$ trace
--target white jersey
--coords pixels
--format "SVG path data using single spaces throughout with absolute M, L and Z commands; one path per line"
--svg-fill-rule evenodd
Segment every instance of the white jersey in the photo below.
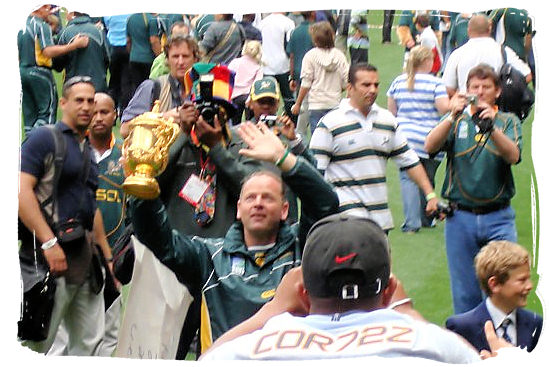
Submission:
M 442 79 L 447 87 L 457 90 L 461 92 L 466 92 L 466 88 L 467 77 L 470 70 L 482 63 L 488 64 L 498 73 L 503 64 L 503 60 L 501 50 L 501 46 L 492 37 L 477 37 L 471 39 L 465 44 L 452 52 L 447 61 Z M 527 76 L 531 71 L 528 65 L 520 59 L 514 51 L 510 47 L 505 47 L 507 62 L 524 75 Z
M 262 34 L 262 60 L 264 64 L 263 71 L 264 75 L 277 75 L 289 72 L 290 68 L 290 64 L 288 56 L 285 51 L 285 44 L 290 39 L 290 35 L 295 26 L 294 22 L 283 14 L 273 13 L 268 16 L 261 21 L 258 27 Z
M 349 99 L 343 99 L 338 108 L 331 110 L 321 119 L 312 136 L 309 148 L 316 158 L 318 170 L 324 174 L 325 179 L 334 186 L 339 199 L 340 211 L 349 215 L 371 218 L 385 230 L 393 229 L 393 221 L 388 202 L 388 189 L 386 183 L 387 160 L 391 158 L 398 167 L 405 170 L 420 164 L 418 156 L 408 145 L 406 137 L 397 127 L 397 120 L 389 111 L 380 107 L 375 103 L 366 117 L 349 103 Z
M 202 360 L 303 360 L 380 357 L 389 358 L 420 358 L 447 363 L 469 363 L 481 360 L 478 353 L 455 334 L 430 323 L 419 321 L 391 309 L 382 309 L 370 312 L 353 312 L 340 315 L 312 315 L 305 317 L 296 317 L 286 313 L 271 318 L 261 330 L 239 337 L 220 346 L 204 355 Z

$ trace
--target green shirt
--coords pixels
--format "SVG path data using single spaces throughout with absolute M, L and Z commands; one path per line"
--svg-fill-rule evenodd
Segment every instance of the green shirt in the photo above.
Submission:
M 503 44 L 513 49 L 522 60 L 526 60 L 525 47 L 525 36 L 528 34 L 532 34 L 532 26 L 531 21 L 526 10 L 523 10 L 514 8 L 494 9 L 489 16 L 493 24 L 493 29 L 498 32 L 499 25 L 499 21 L 502 20 L 504 39 Z
M 19 54 L 19 63 L 20 67 L 30 67 L 37 66 L 35 56 L 35 39 L 37 40 L 41 50 L 49 46 L 54 45 L 51 29 L 49 25 L 45 21 L 38 17 L 30 16 L 27 19 L 25 28 L 19 32 L 17 37 Z
M 87 47 L 75 50 L 61 57 L 62 63 L 64 65 L 67 79 L 77 75 L 85 75 L 90 76 L 97 92 L 107 92 L 107 87 L 106 76 L 109 63 L 109 48 L 103 32 L 99 31 L 89 16 L 80 16 L 71 20 L 63 30 L 59 37 L 59 45 L 67 44 L 79 34 L 83 34 L 89 37 L 89 42 Z
M 294 66 L 291 76 L 296 80 L 300 80 L 302 60 L 306 52 L 314 47 L 309 32 L 309 27 L 311 23 L 307 21 L 304 21 L 297 27 L 293 30 L 291 35 L 289 41 L 286 46 L 286 53 L 289 55 L 294 54 Z
M 130 62 L 148 63 L 152 63 L 155 57 L 155 55 L 151 47 L 150 41 L 150 37 L 154 36 L 158 36 L 159 32 L 157 23 L 150 13 L 135 13 L 128 17 L 126 30 L 127 36 L 131 41 L 131 49 L 129 58 Z
M 203 39 L 205 33 L 208 28 L 214 20 L 214 16 L 210 14 L 206 14 L 199 17 L 196 21 L 194 33 L 195 31 L 195 36 L 199 41 Z
M 337 211 L 338 199 L 332 188 L 312 165 L 306 162 L 304 158 L 299 157 L 296 166 L 289 171 L 282 174 L 283 179 L 302 201 L 303 214 L 299 224 L 291 226 L 286 223 L 281 224 L 275 245 L 264 251 L 250 251 L 244 243 L 243 226 L 240 221 L 235 221 L 223 238 L 204 238 L 186 235 L 172 229 L 168 220 L 166 210 L 160 200 L 130 200 L 130 213 L 137 238 L 154 253 L 161 262 L 173 271 L 179 282 L 185 285 L 196 300 L 202 297 L 209 312 L 202 321 L 201 333 L 206 337 L 209 333 L 213 341 L 234 326 L 251 316 L 264 304 L 272 299 L 276 288 L 287 271 L 300 264 L 304 235 L 314 222 Z M 202 347 L 209 347 L 208 343 Z
M 514 196 L 515 190 L 511 167 L 499 154 L 493 142 L 489 139 L 477 158 L 472 158 L 472 153 L 478 144 L 476 140 L 477 130 L 469 114 L 464 113 L 454 122 L 443 149 L 447 152 L 447 162 L 446 175 L 442 190 L 442 196 L 450 201 L 470 207 L 479 207 L 507 202 Z M 511 139 L 519 148 L 521 154 L 522 144 L 522 132 L 520 122 L 516 116 L 510 113 L 497 112 L 494 127 L 501 129 L 507 137 Z
M 151 79 L 155 79 L 162 75 L 165 75 L 170 73 L 170 68 L 167 66 L 166 61 L 166 56 L 164 52 L 163 52 L 157 56 L 154 60 L 152 65 L 149 77 Z
M 184 18 L 183 14 L 174 14 L 170 13 L 172 14 L 162 14 L 165 20 L 166 30 L 166 31 L 169 35 L 171 27 L 174 23 L 179 21 L 181 22 L 185 22 L 185 18 Z
M 452 51 L 453 50 L 465 44 L 469 39 L 467 31 L 468 23 L 470 18 L 465 18 L 459 15 L 458 15 L 451 25 L 449 36 L 449 40 Z
M 105 230 L 109 244 L 112 247 L 125 228 L 125 195 L 121 185 L 124 181 L 124 176 L 122 168 L 119 162 L 121 155 L 122 143 L 122 139 L 116 139 L 109 155 L 98 163 L 98 188 L 96 191 L 96 199 L 97 205 L 102 214 Z

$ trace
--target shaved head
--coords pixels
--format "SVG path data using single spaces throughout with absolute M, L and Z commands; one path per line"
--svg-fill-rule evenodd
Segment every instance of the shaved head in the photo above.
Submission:
M 101 104 L 105 103 L 112 107 L 112 109 L 115 109 L 115 104 L 114 100 L 109 94 L 101 92 L 97 92 L 94 97 L 95 103 L 101 103 Z
M 112 129 L 116 121 L 117 115 L 113 98 L 108 94 L 99 92 L 95 94 L 94 101 L 94 114 L 89 128 L 90 136 L 94 140 L 111 140 Z
M 481 14 L 473 15 L 468 24 L 468 34 L 469 38 L 481 37 L 490 36 L 491 32 L 491 24 L 489 20 L 485 15 Z

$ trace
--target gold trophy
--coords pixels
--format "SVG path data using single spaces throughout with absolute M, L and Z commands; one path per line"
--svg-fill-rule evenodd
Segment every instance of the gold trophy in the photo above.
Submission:
M 124 171 L 127 177 L 122 185 L 124 192 L 142 199 L 153 199 L 159 196 L 160 190 L 158 183 L 154 177 L 158 176 L 166 167 L 168 160 L 168 153 L 170 145 L 175 141 L 180 132 L 179 124 L 173 122 L 173 118 L 166 119 L 159 111 L 159 102 L 157 99 L 151 112 L 147 112 L 134 118 L 129 124 L 130 133 L 123 143 L 122 152 L 124 163 Z

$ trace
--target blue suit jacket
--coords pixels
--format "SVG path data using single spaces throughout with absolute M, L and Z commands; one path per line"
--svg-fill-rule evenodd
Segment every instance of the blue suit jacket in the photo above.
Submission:
M 446 322 L 446 328 L 462 336 L 472 344 L 479 351 L 484 350 L 490 350 L 484 332 L 484 325 L 487 320 L 491 320 L 491 317 L 487 309 L 485 300 L 475 308 L 467 312 L 449 317 Z M 519 308 L 517 310 L 517 322 L 516 326 L 517 332 L 517 346 L 523 348 L 527 348 L 527 352 L 531 352 L 537 344 L 542 328 L 542 317 L 530 311 Z

